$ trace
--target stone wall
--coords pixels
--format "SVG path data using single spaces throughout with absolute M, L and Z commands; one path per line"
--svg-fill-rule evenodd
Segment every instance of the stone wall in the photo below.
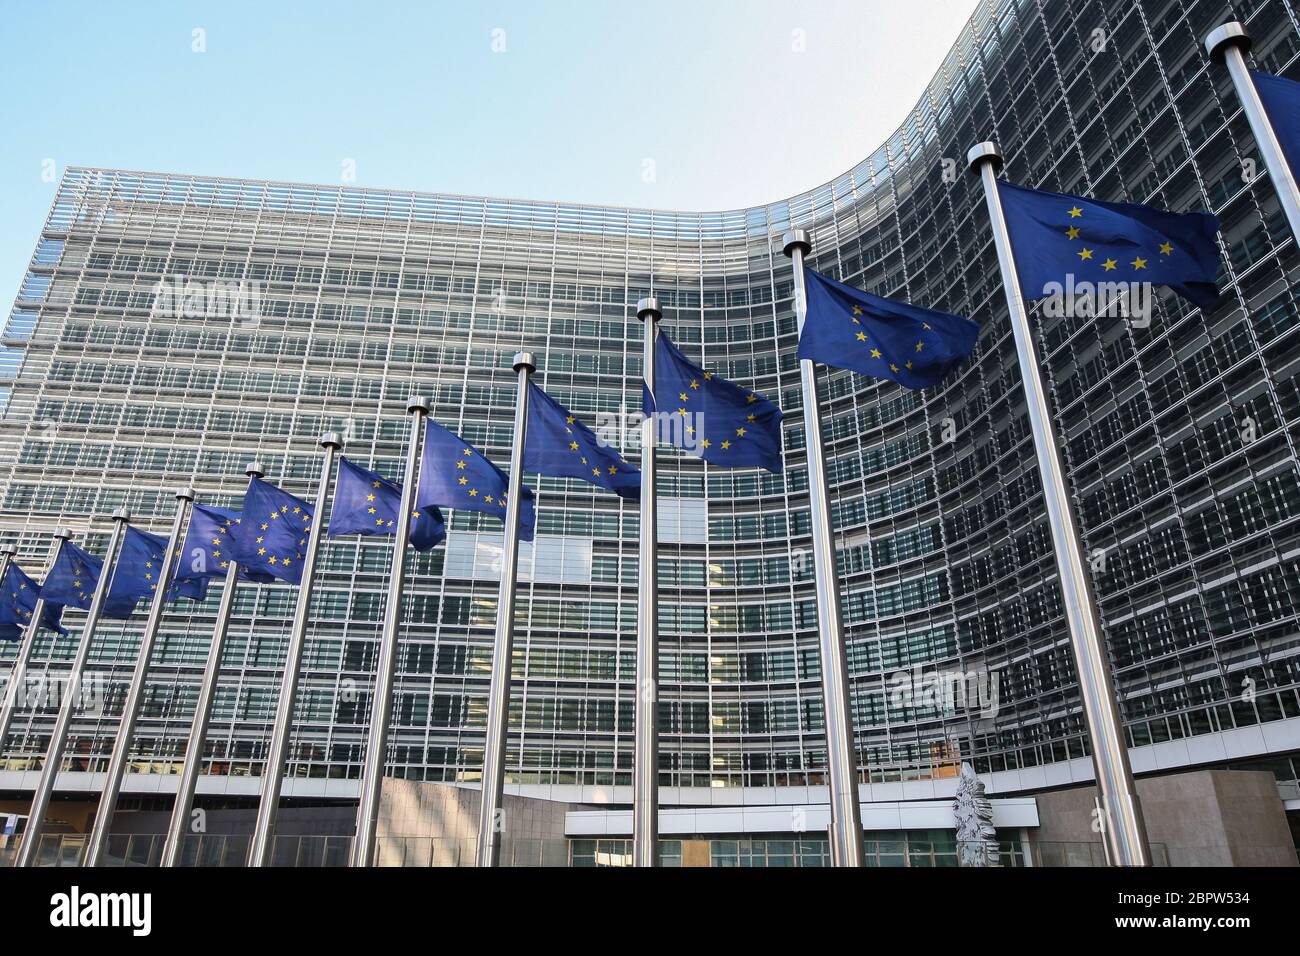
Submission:
M 1139 778 L 1136 785 L 1151 843 L 1164 845 L 1170 866 L 1298 866 L 1297 852 L 1273 775 L 1265 771 L 1203 770 Z M 1031 842 L 1049 844 L 1097 844 L 1099 839 L 1091 829 L 1097 788 L 1089 786 L 1036 794 L 1041 826 L 1031 833 Z

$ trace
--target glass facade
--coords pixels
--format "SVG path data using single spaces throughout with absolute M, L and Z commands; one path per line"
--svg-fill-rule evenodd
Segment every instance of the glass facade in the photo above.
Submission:
M 959 758 L 986 772 L 1036 767 L 1088 754 L 1015 355 L 980 185 L 963 171 L 967 148 L 985 138 L 1001 143 L 1010 180 L 1053 190 L 1218 214 L 1223 224 L 1222 301 L 1207 313 L 1160 291 L 1151 327 L 1041 317 L 1037 325 L 1087 548 L 1098 556 L 1098 594 L 1132 746 L 1300 717 L 1300 344 L 1297 253 L 1267 175 L 1250 176 L 1257 152 L 1225 72 L 1208 64 L 1200 39 L 1227 18 L 1247 22 L 1258 68 L 1300 77 L 1300 26 L 1282 0 L 1007 1 L 983 3 L 905 123 L 869 158 L 832 182 L 772 205 L 715 213 L 680 213 L 74 168 L 65 173 L 4 332 L 0 358 L 0 535 L 35 572 L 59 523 L 102 551 L 115 507 L 164 532 L 177 486 L 195 484 L 201 502 L 237 505 L 250 458 L 292 493 L 311 497 L 319 433 L 341 429 L 351 458 L 397 478 L 410 393 L 430 395 L 435 418 L 507 463 L 514 388 L 509 359 L 521 347 L 537 353 L 539 384 L 589 422 L 640 407 L 639 298 L 654 291 L 665 307 L 664 326 L 691 358 L 776 400 L 785 411 L 785 475 L 715 469 L 665 450 L 661 466 L 661 783 L 686 788 L 820 784 L 825 763 L 791 275 L 779 238 L 792 225 L 812 231 L 812 267 L 862 288 L 974 317 L 983 328 L 974 358 L 945 384 L 919 393 L 836 370 L 820 376 L 862 776 L 872 782 L 951 775 Z M 519 590 L 507 780 L 525 784 L 631 784 L 637 508 L 583 483 L 534 477 L 540 523 Z M 412 560 L 389 758 L 397 776 L 447 782 L 479 779 L 500 524 L 454 512 L 448 546 Z M 341 538 L 323 548 L 288 772 L 306 778 L 356 778 L 361 767 L 390 544 Z M 211 774 L 261 774 L 295 592 L 252 584 L 241 587 L 205 757 Z M 135 742 L 133 772 L 176 772 L 218 602 L 217 586 L 207 604 L 177 606 L 165 619 Z M 102 770 L 144 620 L 102 625 L 91 662 L 112 687 L 107 712 L 75 720 L 68 766 Z M 996 713 L 893 693 L 900 674 L 997 675 Z M 52 712 L 17 715 L 4 766 L 20 770 L 46 750 Z M 39 635 L 37 667 L 67 668 L 75 641 Z M 230 290 L 256 293 L 250 308 L 227 309 Z M 1276 764 L 1295 777 L 1294 754 Z

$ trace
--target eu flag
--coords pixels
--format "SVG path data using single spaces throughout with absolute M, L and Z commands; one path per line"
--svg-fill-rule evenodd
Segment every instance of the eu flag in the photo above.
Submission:
M 305 501 L 257 477 L 250 479 L 239 521 L 234 528 L 232 554 L 237 562 L 252 572 L 263 574 L 296 585 L 302 581 L 302 566 L 313 522 L 312 506 Z
M 1252 71 L 1251 76 L 1287 163 L 1295 175 L 1300 175 L 1300 84 L 1295 81 L 1265 73 Z
M 799 341 L 798 357 L 897 383 L 916 390 L 937 384 L 970 354 L 978 337 L 979 325 L 971 319 L 884 298 L 851 287 L 806 268 L 807 313 Z
M 240 511 L 232 509 L 210 506 L 194 505 L 189 525 L 178 559 L 176 575 L 177 581 L 198 580 L 204 581 L 216 577 L 224 577 L 233 558 L 234 533 L 241 521 Z M 276 579 L 271 575 L 250 570 L 241 566 L 240 578 L 265 584 Z
M 997 184 L 1024 297 L 1028 303 L 1080 284 L 1147 283 L 1166 286 L 1198 306 L 1209 307 L 1218 299 L 1216 277 L 1220 262 L 1216 237 L 1220 223 L 1209 213 L 1174 214 L 1138 204 L 1105 202 L 1026 188 L 1001 181 Z
M 182 597 L 202 601 L 206 595 L 206 583 L 204 579 L 177 579 L 164 573 L 164 562 L 167 540 L 162 536 L 128 526 L 114 568 L 103 608 L 104 617 L 128 620 L 136 609 L 140 598 L 151 598 L 156 593 L 158 584 L 167 577 L 170 585 L 165 598 L 172 600 Z
M 366 536 L 394 534 L 396 522 L 401 503 L 402 486 L 356 464 L 342 456 L 328 533 L 330 537 L 354 534 Z M 443 516 L 437 508 L 415 509 L 412 516 L 410 543 L 418 551 L 427 551 L 446 539 L 446 528 Z
M 655 411 L 661 415 L 656 427 L 659 440 L 693 454 L 714 465 L 725 467 L 759 466 L 775 473 L 782 472 L 781 411 L 774 403 L 691 363 L 664 333 L 660 331 L 656 345 L 655 390 L 651 398 Z
M 50 570 L 41 588 L 41 598 L 51 603 L 88 610 L 102 570 L 102 559 L 86 551 L 68 540 L 64 540 L 61 545 Z
M 437 506 L 468 510 L 505 518 L 508 492 L 507 476 L 472 445 L 433 420 L 427 422 L 416 502 L 417 509 L 423 510 Z M 525 541 L 533 540 L 536 521 L 533 492 L 526 486 L 521 485 L 524 499 L 521 503 L 519 537 Z
M 4 578 L 0 583 L 0 640 L 7 641 L 20 640 L 34 613 L 41 587 L 15 563 L 11 560 Z M 40 626 L 65 636 L 70 632 L 60 624 L 62 605 L 45 602 Z
M 638 501 L 640 490 L 640 471 L 634 466 L 629 464 L 612 448 L 604 444 L 596 434 L 567 409 L 558 403 L 542 389 L 530 381 L 528 416 L 523 465 L 524 470 L 550 476 L 579 478 L 613 491 L 622 497 Z

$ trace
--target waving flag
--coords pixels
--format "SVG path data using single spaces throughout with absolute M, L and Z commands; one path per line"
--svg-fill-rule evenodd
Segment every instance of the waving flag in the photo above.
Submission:
M 402 486 L 354 463 L 345 457 L 341 457 L 337 484 L 328 533 L 330 537 L 354 534 L 366 536 L 394 534 L 401 502 Z M 435 507 L 416 509 L 412 516 L 410 544 L 418 551 L 428 551 L 446 539 L 446 526 L 442 513 Z
M 970 319 L 877 296 L 851 287 L 806 268 L 807 313 L 799 341 L 798 357 L 892 381 L 916 390 L 939 383 L 973 351 L 980 327 Z
M 225 576 L 234 557 L 234 533 L 241 520 L 239 511 L 221 507 L 194 505 L 188 530 L 178 556 L 176 575 L 178 582 L 193 579 L 202 580 Z M 240 578 L 265 584 L 276 579 L 271 575 L 253 571 L 241 566 Z
M 637 501 L 640 491 L 640 471 L 621 457 L 616 450 L 603 444 L 596 434 L 568 410 L 530 380 L 528 415 L 523 466 L 525 471 L 531 471 L 550 476 L 579 478 L 613 491 L 622 497 Z
M 437 506 L 474 511 L 505 519 L 508 490 L 508 476 L 473 446 L 431 419 L 427 424 L 416 502 L 417 509 L 422 510 Z M 521 485 L 523 496 L 520 512 L 520 540 L 533 541 L 536 521 L 533 492 L 526 486 Z
M 1166 286 L 1198 306 L 1209 307 L 1218 299 L 1216 280 L 1220 262 L 1216 236 L 1220 226 L 1216 217 L 1207 213 L 1174 214 L 1138 204 L 1105 202 L 1026 188 L 999 181 L 997 186 L 1016 262 L 1022 293 L 1028 303 L 1052 294 L 1051 287 L 1061 288 L 1080 283 L 1147 283 Z
M 20 640 L 34 613 L 41 587 L 12 560 L 0 585 L 0 640 L 7 641 Z M 65 636 L 70 632 L 59 623 L 63 606 L 46 601 L 39 626 Z
M 41 588 L 41 596 L 46 602 L 88 610 L 102 570 L 103 560 L 66 539 L 61 545 L 51 568 Z
M 234 526 L 232 555 L 236 561 L 251 572 L 264 575 L 296 585 L 302 581 L 302 565 L 313 523 L 312 507 L 305 501 L 255 476 L 250 481 L 239 520 Z
M 711 464 L 723 467 L 758 466 L 775 473 L 782 472 L 781 411 L 772 401 L 693 365 L 662 331 L 657 337 L 653 407 L 660 414 L 679 417 L 678 421 L 661 422 L 658 427 L 659 439 L 696 455 Z
M 159 584 L 165 577 L 163 568 L 167 542 L 165 537 L 128 526 L 124 536 L 102 612 L 106 617 L 125 620 L 130 618 L 142 598 L 151 599 Z M 201 602 L 206 596 L 205 579 L 193 578 L 178 580 L 172 577 L 167 596 L 168 601 L 181 597 Z

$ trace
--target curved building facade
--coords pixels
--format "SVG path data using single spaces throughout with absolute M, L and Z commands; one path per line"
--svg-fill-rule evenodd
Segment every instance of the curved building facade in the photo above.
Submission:
M 1073 780 L 1089 754 L 1014 349 L 980 184 L 963 169 L 967 148 L 988 138 L 1002 145 L 1008 179 L 1039 188 L 1218 214 L 1223 224 L 1222 300 L 1207 313 L 1160 291 L 1151 325 L 1035 317 L 1137 771 L 1247 762 L 1295 782 L 1300 752 L 1300 259 L 1225 72 L 1209 64 L 1200 40 L 1231 15 L 1223 2 L 1004 0 L 982 3 L 906 122 L 870 158 L 828 184 L 765 207 L 696 214 L 73 168 L 65 173 L 5 332 L 0 387 L 0 534 L 39 573 L 58 523 L 101 552 L 117 506 L 161 533 L 170 521 L 175 486 L 194 484 L 201 502 L 237 505 L 250 458 L 291 492 L 312 496 L 320 432 L 342 430 L 350 458 L 398 477 L 410 393 L 429 394 L 433 417 L 507 463 L 517 349 L 536 353 L 539 384 L 589 422 L 611 428 L 634 462 L 626 413 L 640 406 L 640 296 L 659 296 L 666 329 L 691 358 L 776 400 L 785 411 L 785 474 L 717 469 L 667 450 L 661 454 L 661 781 L 665 803 L 687 804 L 713 793 L 822 784 L 825 758 L 791 272 L 780 238 L 792 226 L 812 231 L 810 266 L 858 287 L 976 318 L 982 329 L 975 355 L 943 385 L 918 392 L 836 370 L 819 374 L 862 783 L 942 780 L 968 759 L 1004 793 Z M 539 498 L 539 533 L 520 586 L 507 783 L 580 787 L 587 800 L 628 801 L 634 691 L 637 507 L 581 482 L 528 477 Z M 396 776 L 437 783 L 479 780 L 501 525 L 454 512 L 449 544 L 417 559 L 403 627 L 390 766 Z M 290 763 L 291 794 L 356 794 L 391 543 L 335 538 L 323 548 Z M 294 596 L 287 585 L 241 587 L 207 752 L 209 783 L 261 775 Z M 176 773 L 214 620 L 219 586 L 206 603 L 167 614 L 134 747 L 134 772 Z M 110 682 L 106 709 L 75 720 L 68 770 L 103 770 L 144 620 L 101 627 L 92 664 Z M 1300 25 L 1282 0 L 1234 4 L 1263 70 L 1300 76 Z M 45 752 L 50 709 L 19 712 L 4 750 L 6 790 Z M 75 643 L 41 632 L 34 657 L 52 673 L 67 668 Z M 232 315 L 221 296 L 242 284 L 254 300 Z M 159 296 L 180 290 L 184 308 L 160 309 Z

